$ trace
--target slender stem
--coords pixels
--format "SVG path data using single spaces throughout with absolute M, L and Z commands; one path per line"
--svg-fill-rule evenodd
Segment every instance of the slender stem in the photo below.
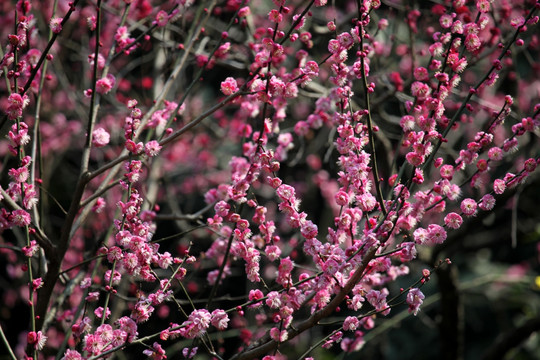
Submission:
M 301 22 L 304 17 L 308 12 L 314 4 L 315 0 L 311 0 L 310 2 L 298 17 L 295 22 L 291 25 L 288 31 L 285 35 L 280 42 L 281 45 L 287 41 L 297 25 Z
M 103 313 L 101 319 L 101 325 L 105 324 L 105 321 L 107 317 L 107 311 L 109 304 L 113 283 L 114 277 L 114 273 L 116 268 L 117 260 L 114 260 L 110 275 L 109 283 L 108 285 L 109 289 L 107 289 L 105 300 L 105 303 L 103 307 Z
M 185 91 L 178 103 L 176 109 L 172 112 L 167 122 L 166 128 L 170 127 L 180 108 L 183 104 L 193 88 L 195 84 L 197 84 L 203 73 L 206 69 L 206 66 L 202 66 L 197 73 L 193 76 L 193 80 L 188 86 Z M 226 28 L 226 32 L 231 28 L 234 23 L 234 20 L 237 19 L 237 15 L 240 9 L 244 4 L 246 0 L 243 0 L 239 7 L 233 15 Z M 224 39 L 220 38 L 210 53 L 207 60 L 209 62 L 212 58 L 216 52 Z M 184 57 L 182 63 L 181 61 L 182 66 L 177 68 L 179 73 L 184 67 L 185 61 L 190 52 L 186 49 L 184 53 Z M 207 15 L 204 19 L 201 26 L 207 22 L 211 13 L 212 8 L 217 4 L 214 1 L 211 5 L 211 9 L 207 13 Z M 163 132 L 158 139 L 160 140 L 163 138 L 165 134 Z M 193 41 L 191 41 L 188 46 L 193 47 Z
M 14 353 L 6 337 L 2 327 L 0 323 L 0 337 L 2 340 L 2 341 L 7 349 L 10 357 L 12 360 L 16 360 L 17 358 Z
M 96 13 L 97 11 L 97 24 L 95 32 L 96 33 L 92 79 L 92 89 L 90 104 L 90 111 L 89 113 L 86 131 L 86 141 L 81 160 L 80 174 L 84 173 L 88 170 L 88 166 L 92 144 L 92 134 L 100 104 L 99 102 L 100 98 L 96 91 L 96 86 L 98 79 L 98 61 L 100 49 L 101 15 L 101 0 L 97 0 Z
M 206 308 L 209 308 L 210 305 L 217 292 L 218 287 L 224 272 L 225 267 L 228 261 L 228 259 L 230 252 L 231 246 L 232 248 L 233 237 L 234 236 L 230 235 L 228 241 L 226 250 L 223 259 L 223 261 L 219 269 L 219 272 L 215 282 L 213 286 L 207 302 L 206 304 Z
M 375 147 L 375 140 L 371 112 L 369 89 L 365 68 L 365 58 L 364 53 L 360 55 L 361 64 L 362 82 L 364 93 L 364 99 L 366 107 L 366 114 L 370 148 L 371 150 L 371 157 L 373 169 L 373 174 L 377 198 L 383 215 L 387 214 L 386 208 L 384 202 L 384 198 L 381 189 L 379 172 L 378 168 L 377 155 Z M 363 32 L 364 30 L 362 25 L 360 25 L 360 52 L 363 52 Z

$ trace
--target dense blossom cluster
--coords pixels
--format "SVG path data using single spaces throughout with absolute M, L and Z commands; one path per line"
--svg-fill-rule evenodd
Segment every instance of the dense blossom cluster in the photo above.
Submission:
M 417 316 L 426 297 L 420 288 L 430 279 L 430 270 L 409 267 L 424 248 L 440 246 L 469 220 L 494 209 L 499 196 L 510 194 L 534 174 L 540 161 L 538 135 L 540 112 L 538 64 L 528 64 L 532 80 L 522 79 L 519 86 L 530 88 L 516 97 L 497 82 L 517 76 L 516 54 L 540 54 L 538 27 L 540 4 L 536 0 L 504 1 L 476 0 L 447 0 L 436 3 L 367 0 L 344 2 L 336 8 L 325 0 L 303 1 L 290 0 L 209 2 L 140 0 L 79 2 L 18 0 L 16 5 L 0 4 L 1 46 L 0 125 L 7 135 L 0 148 L 3 174 L 0 192 L 0 248 L 13 289 L 2 290 L 3 304 L 23 298 L 29 314 L 23 342 L 5 344 L 20 357 L 39 359 L 58 353 L 64 360 L 106 358 L 110 353 L 136 351 L 154 359 L 165 359 L 175 346 L 171 339 L 182 338 L 184 359 L 203 352 L 215 357 L 285 359 L 285 344 L 328 317 L 339 319 L 315 347 L 357 351 L 365 345 L 364 336 L 385 316 L 402 307 Z M 402 276 L 415 277 L 406 289 L 391 286 Z M 223 345 L 223 335 L 239 339 L 232 351 Z

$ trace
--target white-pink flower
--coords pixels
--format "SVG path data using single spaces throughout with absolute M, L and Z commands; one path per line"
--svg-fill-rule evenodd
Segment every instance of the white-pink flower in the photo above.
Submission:
M 105 146 L 110 142 L 110 135 L 105 129 L 101 128 L 96 128 L 92 133 L 92 144 L 97 148 Z
M 27 340 L 28 344 L 33 345 L 34 349 L 38 350 L 42 350 L 47 340 L 47 336 L 46 336 L 40 331 L 36 331 L 38 332 L 30 331 L 27 336 Z
M 30 225 L 31 221 L 31 217 L 29 213 L 23 210 L 14 210 L 11 215 L 10 218 L 12 225 L 22 227 Z
M 430 224 L 428 227 L 428 239 L 429 243 L 433 245 L 435 244 L 439 244 L 443 243 L 447 236 L 446 230 L 441 226 L 437 224 Z
M 157 156 L 162 148 L 158 141 L 154 140 L 150 141 L 145 145 L 145 152 L 147 156 L 152 157 Z
M 49 25 L 53 33 L 57 34 L 61 32 L 62 31 L 62 27 L 61 22 L 62 22 L 62 18 L 54 17 L 56 18 L 51 18 Z
M 212 312 L 211 317 L 212 315 L 211 322 L 213 326 L 220 330 L 225 330 L 228 326 L 229 319 L 227 314 L 224 310 L 218 309 L 217 309 Z
M 414 288 L 410 289 L 407 295 L 406 301 L 409 306 L 409 313 L 413 313 L 416 316 L 422 303 L 423 303 L 423 299 L 425 298 L 424 294 L 417 288 Z
M 192 339 L 196 337 L 201 337 L 207 330 L 212 320 L 212 316 L 208 310 L 204 309 L 199 309 L 193 311 L 189 316 L 187 320 L 181 325 L 185 326 L 181 329 L 181 335 L 187 338 Z
M 475 200 L 470 198 L 465 198 L 462 202 L 460 207 L 464 214 L 468 216 L 472 216 L 476 214 L 477 206 L 477 204 Z
M 353 331 L 357 329 L 359 325 L 359 321 L 357 317 L 352 316 L 348 316 L 345 320 L 343 324 L 343 330 L 348 331 Z

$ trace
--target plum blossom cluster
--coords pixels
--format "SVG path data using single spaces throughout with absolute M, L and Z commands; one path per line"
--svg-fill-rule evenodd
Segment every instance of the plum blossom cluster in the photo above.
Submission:
M 117 351 L 125 356 L 164 359 L 178 354 L 190 359 L 201 353 L 221 359 L 280 359 L 336 347 L 347 353 L 363 349 L 370 333 L 385 318 L 401 311 L 417 316 L 426 298 L 421 287 L 430 279 L 431 269 L 419 270 L 417 259 L 429 247 L 440 248 L 469 222 L 489 212 L 534 177 L 540 160 L 537 137 L 540 124 L 538 64 L 521 65 L 516 59 L 539 56 L 538 1 L 451 0 L 414 7 L 376 0 L 346 1 L 338 7 L 326 1 L 275 0 L 262 7 L 248 1 L 201 4 L 187 0 L 163 1 L 64 2 L 19 0 L 3 6 L 1 38 L 0 128 L 7 134 L 0 147 L 4 177 L 0 189 L 0 254 L 10 288 L 0 291 L 5 311 L 24 303 L 29 324 L 16 324 L 4 344 L 22 358 L 38 358 L 53 353 L 65 360 L 104 358 Z M 324 318 L 334 319 L 320 339 L 313 339 L 305 333 L 325 323 Z M 515 81 L 529 90 L 516 94 L 504 84 Z M 404 289 L 392 285 L 398 280 L 415 279 Z M 521 71 L 530 71 L 532 80 L 518 78 Z M 449 261 L 429 264 L 430 269 L 449 265 Z M 0 316 L 2 330 L 9 310 Z

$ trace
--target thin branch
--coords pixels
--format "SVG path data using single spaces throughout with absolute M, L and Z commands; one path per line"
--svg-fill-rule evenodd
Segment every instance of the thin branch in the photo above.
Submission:
M 12 360 L 16 360 L 17 358 L 14 353 L 6 337 L 2 327 L 0 323 L 0 336 L 8 351 L 9 355 Z
M 369 142 L 370 146 L 374 180 L 377 198 L 378 201 L 382 212 L 386 217 L 387 211 L 384 203 L 384 199 L 380 184 L 380 179 L 378 167 L 377 156 L 375 146 L 375 141 L 370 102 L 369 89 L 367 81 L 367 75 L 365 69 L 365 58 L 364 54 L 360 54 L 361 64 L 362 82 L 364 93 L 364 99 L 366 107 L 366 111 L 367 125 L 369 137 Z M 363 27 L 360 25 L 360 51 L 363 52 Z

